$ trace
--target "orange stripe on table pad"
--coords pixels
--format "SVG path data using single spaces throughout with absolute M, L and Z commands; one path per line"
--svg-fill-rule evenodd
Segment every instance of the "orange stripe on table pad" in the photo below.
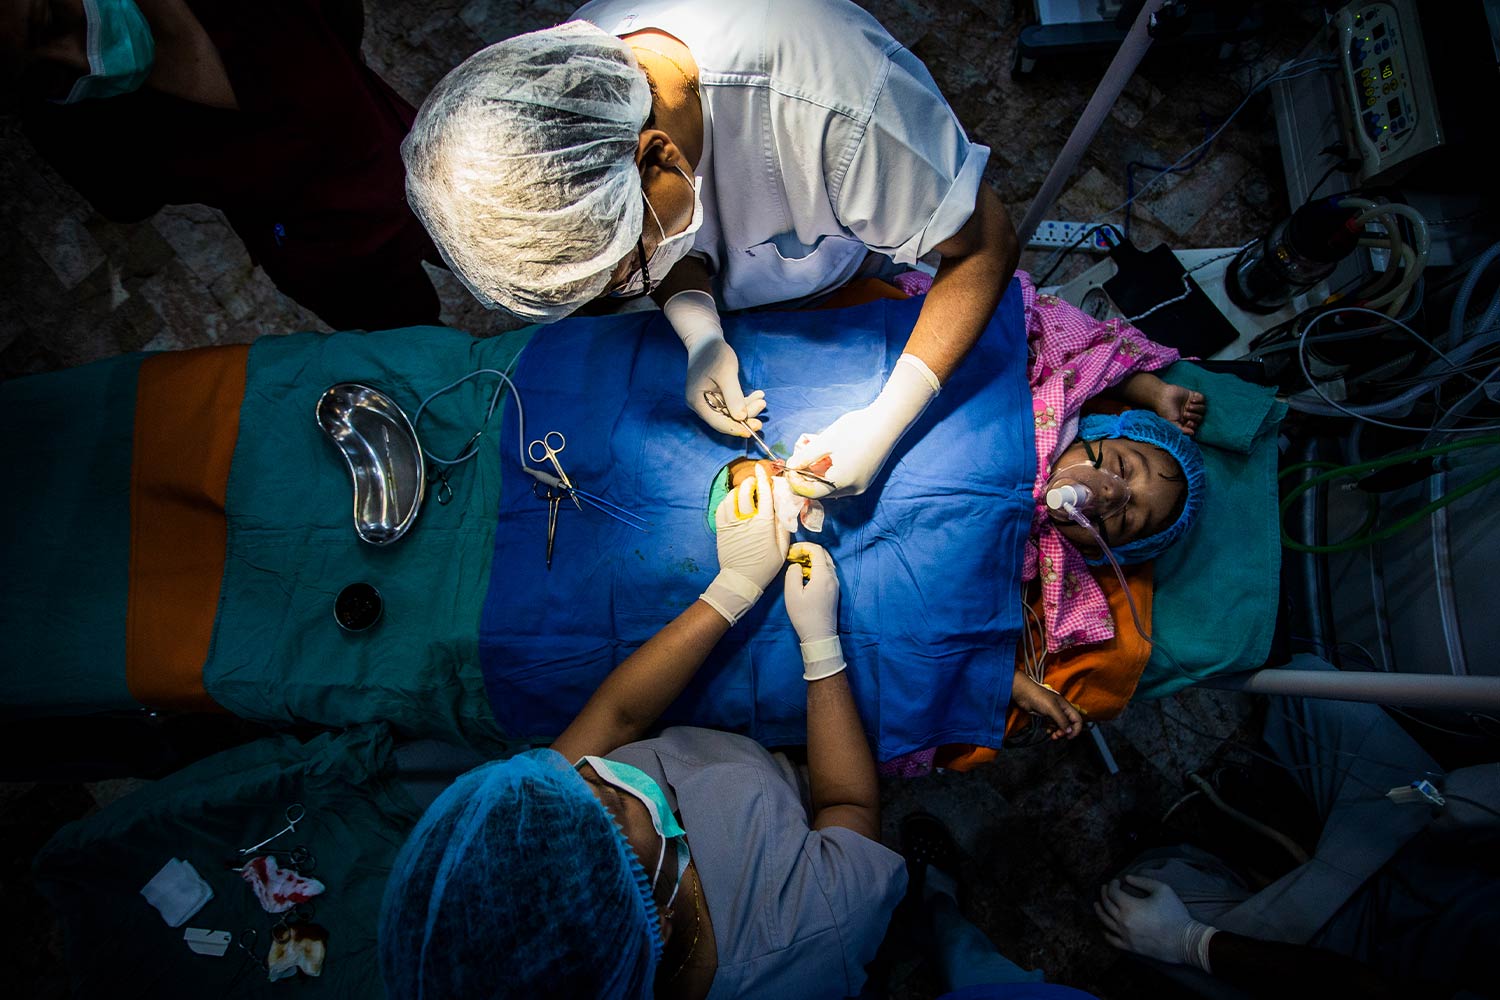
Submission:
M 144 705 L 185 710 L 220 711 L 204 688 L 203 671 L 212 638 L 226 556 L 225 500 L 245 386 L 248 345 L 235 345 L 153 355 L 142 363 L 138 379 L 132 463 L 130 577 L 126 639 L 126 678 L 131 695 Z
M 1117 717 L 1127 705 L 1149 660 L 1151 647 L 1137 631 L 1125 594 L 1111 568 L 1105 567 L 1094 575 L 1106 597 L 1117 630 L 1115 639 L 1049 655 L 1046 682 L 1085 712 L 1085 721 L 1103 721 Z M 1151 631 L 1154 590 L 1153 562 L 1122 567 L 1145 628 Z M 965 771 L 998 757 L 998 749 L 955 744 L 939 748 L 935 762 L 936 766 Z M 1011 705 L 1007 721 L 1007 736 L 1015 732 L 1027 722 L 1030 715 Z M 1039 631 L 1033 623 L 1040 618 L 1027 621 L 1038 648 L 1043 648 Z M 1042 611 L 1039 595 L 1032 605 L 1039 617 Z

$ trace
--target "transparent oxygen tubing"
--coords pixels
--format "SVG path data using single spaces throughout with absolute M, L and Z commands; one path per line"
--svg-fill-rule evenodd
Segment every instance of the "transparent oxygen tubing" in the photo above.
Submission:
M 508 386 L 516 406 L 518 417 L 518 460 L 524 470 L 528 465 L 525 450 L 524 410 L 519 392 L 507 373 L 494 369 L 477 369 L 432 392 L 421 401 L 412 419 L 413 431 L 417 428 L 426 409 L 434 399 L 481 375 L 494 375 L 499 380 L 490 399 L 483 421 L 461 453 L 453 459 L 440 459 L 425 448 L 422 449 L 428 461 L 436 465 L 446 467 L 458 465 L 471 460 L 478 452 L 480 447 L 479 440 L 487 427 L 499 403 L 502 390 Z
M 1158 644 L 1143 624 L 1133 595 L 1124 576 L 1123 571 L 1108 545 L 1088 518 L 1078 511 L 1074 503 L 1063 504 L 1063 509 L 1072 521 L 1088 531 L 1113 568 L 1116 574 L 1129 606 L 1135 628 L 1142 639 L 1171 663 L 1173 667 L 1186 676 L 1193 677 L 1164 647 Z

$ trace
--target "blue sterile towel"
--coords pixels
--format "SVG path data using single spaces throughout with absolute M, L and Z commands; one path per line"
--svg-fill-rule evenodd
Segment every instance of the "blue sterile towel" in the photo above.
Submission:
M 567 725 L 609 671 L 696 599 L 717 571 L 715 544 L 704 517 L 712 476 L 727 460 L 746 453 L 744 443 L 709 431 L 683 402 L 685 354 L 663 318 L 655 313 L 570 322 L 547 328 L 526 348 L 516 369 L 529 440 L 556 429 L 568 437 L 560 461 L 579 486 L 653 520 L 652 534 L 641 534 L 590 510 L 562 505 L 553 568 L 545 569 L 546 508 L 517 467 L 515 413 L 508 411 L 498 438 L 504 472 L 493 567 L 481 623 L 480 652 L 487 690 L 501 728 L 512 736 L 553 737 Z M 1031 513 L 1035 458 L 1020 291 L 1013 283 L 984 336 L 863 496 L 828 502 L 825 530 L 807 537 L 828 547 L 839 566 L 842 590 L 840 628 L 852 688 L 880 759 L 951 741 L 997 746 L 1002 736 L 1021 621 L 1020 566 Z M 922 302 L 879 302 L 851 310 L 792 314 L 755 313 L 726 319 L 726 335 L 741 357 L 745 386 L 765 387 L 770 405 L 766 440 L 779 450 L 876 397 L 909 336 Z M 805 741 L 805 690 L 796 636 L 784 612 L 779 578 L 758 605 L 722 639 L 695 680 L 661 720 L 742 731 L 771 746 Z

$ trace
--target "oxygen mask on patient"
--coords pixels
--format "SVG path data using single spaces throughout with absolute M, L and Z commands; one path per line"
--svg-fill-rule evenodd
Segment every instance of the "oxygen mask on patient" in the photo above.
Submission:
M 1049 515 L 1056 521 L 1065 522 L 1079 520 L 1073 515 L 1080 515 L 1093 524 L 1098 524 L 1124 510 L 1131 500 L 1131 489 L 1121 477 L 1102 467 L 1103 448 L 1096 454 L 1092 443 L 1084 440 L 1083 445 L 1090 461 L 1076 463 L 1054 471 L 1046 486 L 1044 497 Z M 1078 521 L 1083 525 L 1092 529 L 1089 523 Z
M 1089 461 L 1074 464 L 1054 471 L 1046 486 L 1044 497 L 1048 513 L 1055 521 L 1075 523 L 1088 532 L 1115 572 L 1127 601 L 1138 633 L 1149 644 L 1156 646 L 1153 638 L 1144 626 L 1122 569 L 1099 527 L 1107 519 L 1123 511 L 1132 499 L 1131 489 L 1121 477 L 1102 467 L 1103 452 L 1102 444 L 1096 454 L 1093 442 L 1085 439 L 1082 443 Z

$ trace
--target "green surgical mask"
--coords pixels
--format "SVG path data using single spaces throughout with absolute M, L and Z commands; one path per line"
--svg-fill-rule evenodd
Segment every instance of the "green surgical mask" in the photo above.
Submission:
M 154 64 L 154 43 L 149 24 L 133 0 L 83 0 L 87 24 L 86 52 L 90 70 L 77 80 L 63 103 L 71 104 L 84 100 L 108 98 L 134 92 L 144 84 Z
M 575 769 L 587 762 L 604 782 L 636 798 L 644 804 L 651 817 L 655 830 L 662 839 L 662 844 L 652 881 L 653 892 L 660 876 L 668 840 L 678 839 L 677 880 L 666 906 L 670 907 L 680 889 L 682 878 L 690 858 L 685 832 L 673 813 L 660 786 L 645 772 L 630 765 L 596 756 L 584 756 L 575 765 Z

